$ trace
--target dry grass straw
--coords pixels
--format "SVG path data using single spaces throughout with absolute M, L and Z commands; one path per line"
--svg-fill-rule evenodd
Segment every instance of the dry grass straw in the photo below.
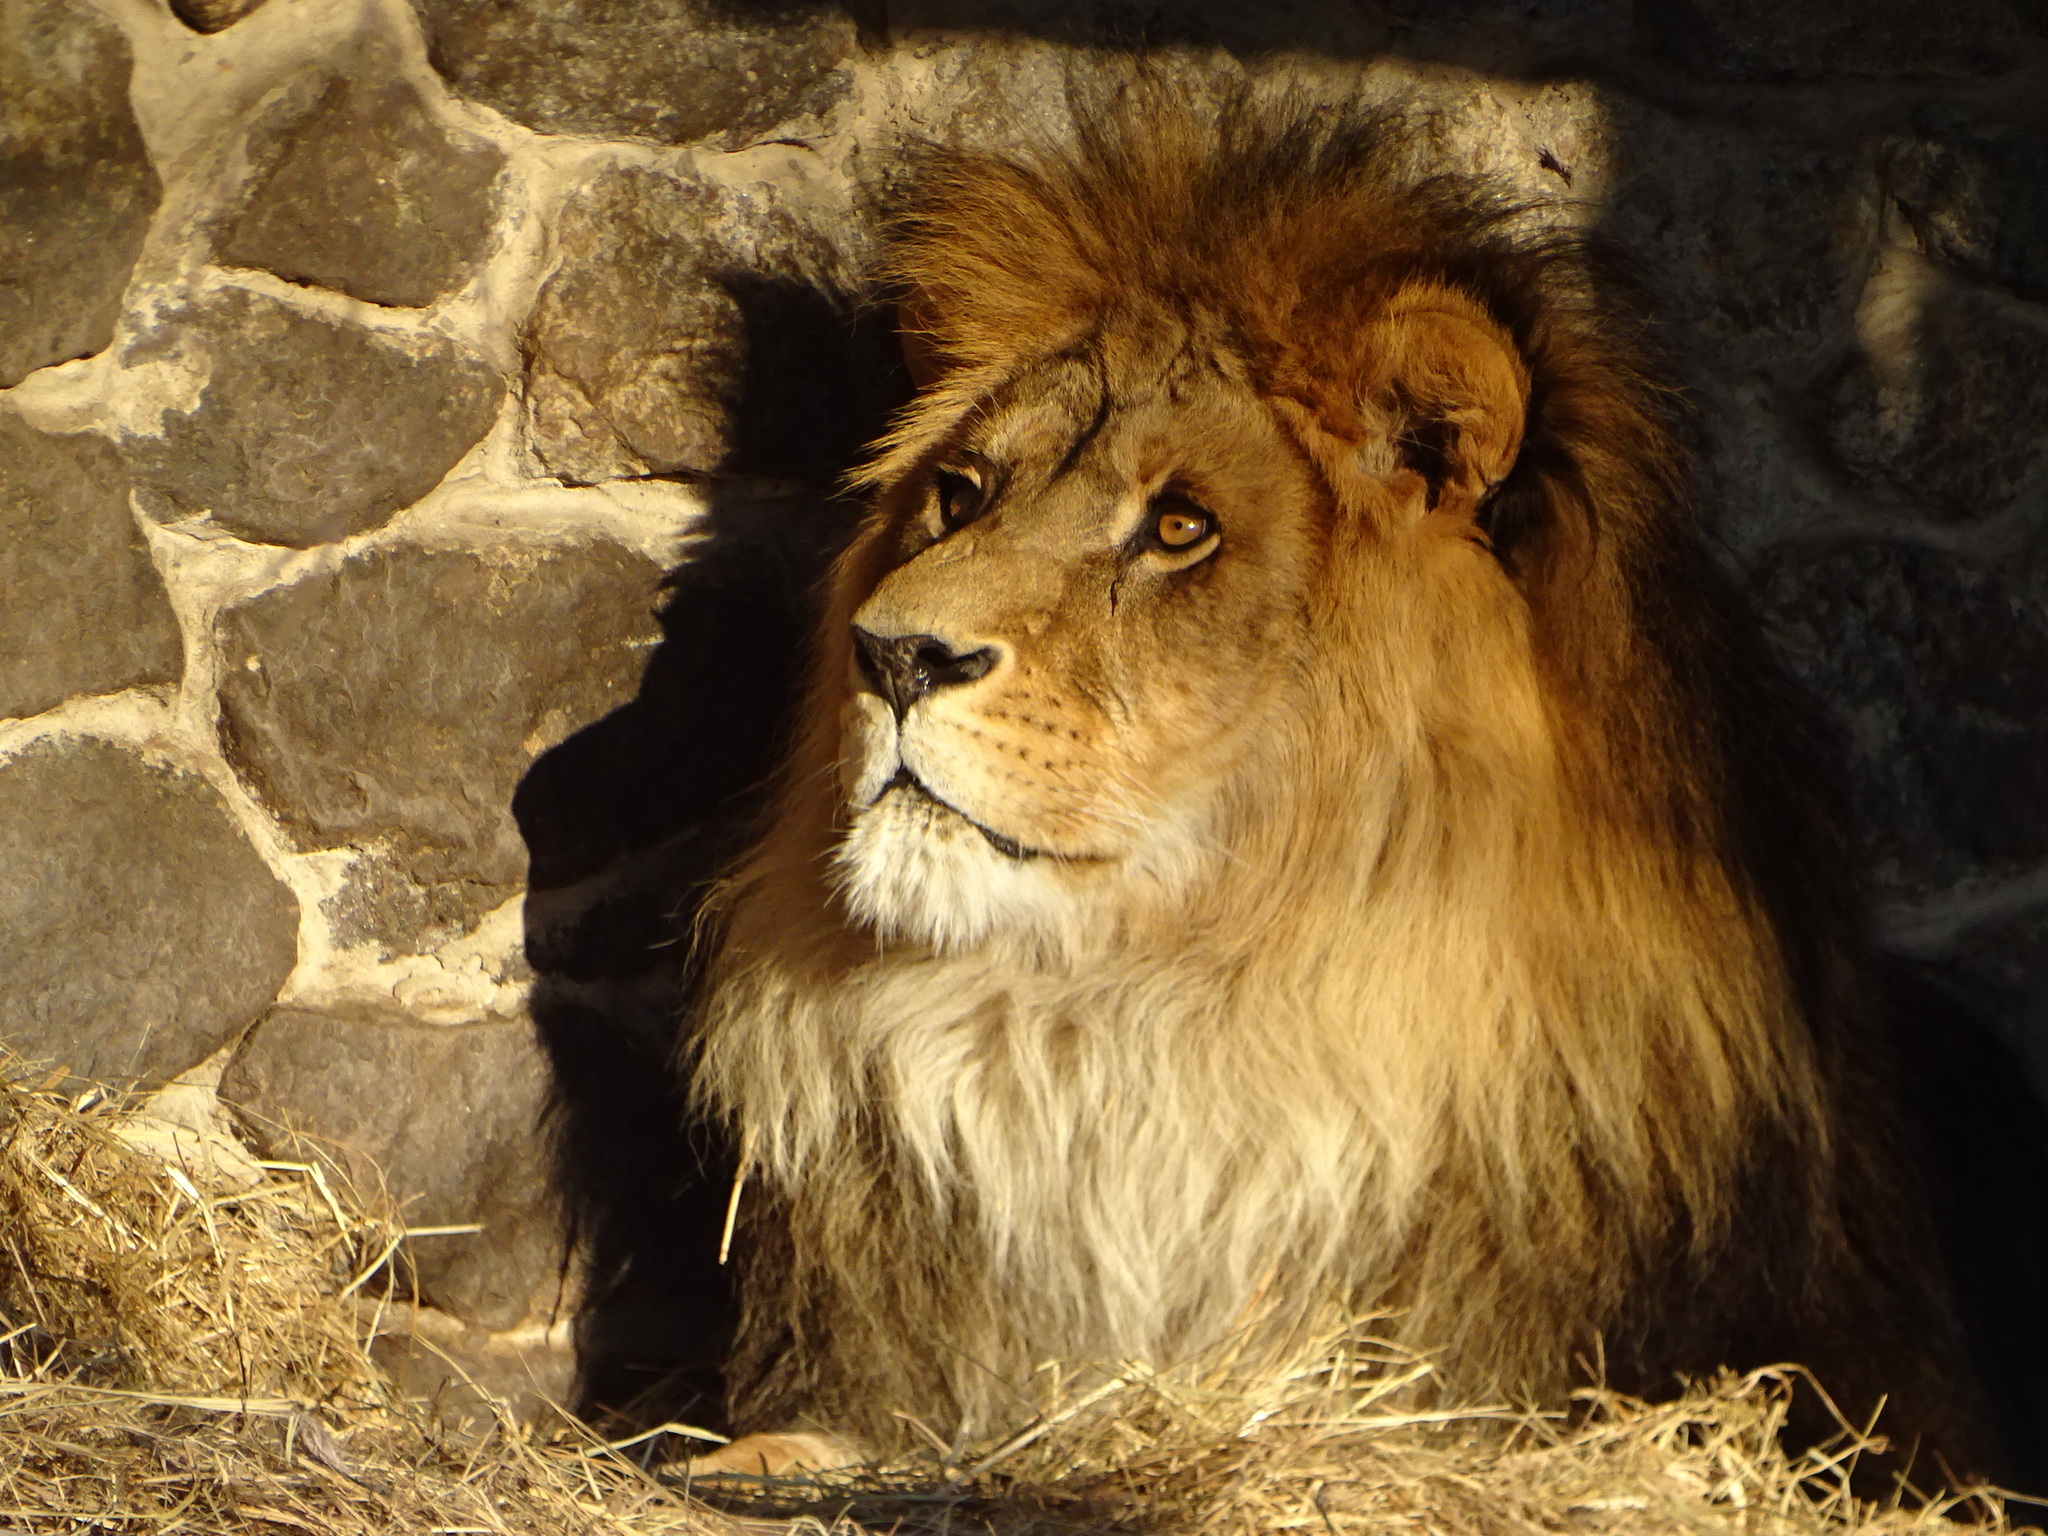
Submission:
M 380 1263 L 404 1249 L 395 1214 L 309 1165 L 256 1165 L 217 1138 L 166 1133 L 160 1104 L 0 1083 L 0 1527 L 29 1534 L 353 1536 L 396 1530 L 427 1536 L 731 1536 L 764 1529 L 768 1512 L 814 1531 L 853 1523 L 904 1533 L 1266 1533 L 1743 1533 L 1747 1536 L 1956 1531 L 1955 1513 L 2006 1529 L 1995 1499 L 1950 1508 L 1863 1504 L 1849 1494 L 1846 1473 L 1871 1438 L 1848 1431 L 1832 1449 L 1791 1459 L 1775 1437 L 1793 1393 L 1814 1390 L 1790 1371 L 1727 1379 L 1668 1406 L 1594 1395 L 1571 1422 L 1492 1408 L 1421 1414 L 1400 1409 L 1427 1365 L 1389 1353 L 1346 1325 L 1255 1395 L 1222 1386 L 1222 1369 L 1045 1371 L 1036 1386 L 1048 1408 L 1009 1441 L 852 1477 L 724 1491 L 724 1513 L 688 1496 L 687 1479 L 631 1459 L 688 1442 L 656 1434 L 615 1449 L 571 1421 L 541 1433 L 508 1420 L 460 1439 L 390 1391 L 368 1354 Z
M 0 1437 L 0 1525 L 21 1533 L 350 1536 L 397 1530 L 429 1536 L 607 1533 L 708 1536 L 735 1528 L 572 1427 L 546 1438 L 502 1419 L 481 1438 L 458 1439 L 388 1390 L 367 1349 L 377 1319 L 345 1293 L 372 1288 L 401 1231 L 392 1213 L 310 1165 L 254 1164 L 150 1117 L 150 1106 L 99 1091 L 77 1096 L 0 1081 Z
M 1882 1536 L 2011 1530 L 2000 1500 L 1991 1493 L 1934 1502 L 1858 1499 L 1849 1483 L 1859 1459 L 1885 1449 L 1881 1435 L 1843 1423 L 1839 1438 L 1816 1450 L 1789 1455 L 1778 1436 L 1796 1394 L 1820 1392 L 1795 1366 L 1728 1376 L 1673 1403 L 1650 1405 L 1607 1392 L 1586 1392 L 1572 1415 L 1539 1415 L 1502 1406 L 1411 1410 L 1430 1367 L 1372 1340 L 1369 1321 L 1335 1326 L 1302 1356 L 1313 1363 L 1276 1374 L 1260 1394 L 1222 1386 L 1216 1369 L 1155 1372 L 1137 1363 L 1045 1384 L 1052 1409 L 1005 1444 L 954 1458 L 936 1446 L 931 1464 L 814 1483 L 809 1499 L 783 1505 L 915 1536 L 995 1525 L 1007 1536 L 1105 1529 L 1228 1536 L 1300 1531 L 1316 1536 L 1392 1536 L 1393 1532 L 1480 1536 L 1568 1531 L 1697 1536 Z

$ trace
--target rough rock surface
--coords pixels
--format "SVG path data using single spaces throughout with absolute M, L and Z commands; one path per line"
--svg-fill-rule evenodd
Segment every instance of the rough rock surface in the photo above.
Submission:
M 42 739 L 0 765 L 0 992 L 0 1042 L 28 1059 L 61 1062 L 82 1078 L 163 1080 L 190 1068 L 233 1039 L 270 1003 L 296 962 L 297 904 L 236 828 L 220 795 L 200 777 L 148 763 L 103 740 Z
M 727 453 L 744 369 L 745 339 L 737 300 L 716 282 L 717 254 L 708 232 L 721 207 L 714 189 L 630 168 L 603 177 L 566 208 L 558 233 L 563 260 L 538 297 L 526 331 L 528 431 L 548 470 L 577 483 L 660 472 L 710 476 Z
M 1959 285 L 1922 297 L 1909 327 L 1860 353 L 1827 392 L 1829 438 L 1849 468 L 1937 519 L 1959 521 L 1998 515 L 2030 480 L 2048 468 L 2048 315 L 2035 315 Z
M 0 718 L 32 716 L 75 694 L 105 693 L 140 684 L 174 682 L 181 673 L 182 647 L 178 624 L 129 506 L 127 468 L 111 445 L 94 435 L 42 433 L 0 407 Z
M 536 755 L 631 699 L 660 630 L 654 618 L 661 573 L 652 562 L 606 539 L 569 545 L 470 550 L 401 545 L 374 549 L 226 611 L 220 618 L 222 733 L 229 758 L 301 849 L 357 847 L 387 872 L 364 877 L 352 900 L 335 906 L 348 925 L 339 938 L 408 953 L 460 932 L 520 890 L 527 852 L 509 812 L 514 790 Z
M 130 52 L 115 24 L 73 0 L 10 0 L 0 11 L 0 387 L 10 387 L 37 367 L 99 352 L 110 342 L 126 285 L 161 191 L 128 103 Z
M 662 473 L 702 479 L 733 472 L 829 481 L 879 417 L 893 350 L 834 299 L 849 286 L 840 253 L 767 200 L 636 168 L 604 172 L 566 204 L 557 232 L 559 262 L 538 296 L 524 336 L 529 433 L 547 469 L 573 483 Z
M 1802 363 L 1846 337 L 1870 252 L 1874 186 L 1855 156 L 1732 128 L 1704 128 L 1637 106 L 1615 124 L 1621 181 L 1602 223 L 1639 257 L 1659 305 L 1659 317 L 1680 329 L 1685 360 L 1720 369 Z
M 491 426 L 504 384 L 484 362 L 441 338 L 400 338 L 319 317 L 251 292 L 229 288 L 173 314 L 126 352 L 131 364 L 174 353 L 198 354 L 211 370 L 195 409 L 165 417 L 161 437 L 131 439 L 125 444 L 146 509 L 165 520 L 202 516 L 252 541 L 302 547 L 368 531 L 431 490 Z
M 1897 138 L 1887 158 L 1887 184 L 1931 253 L 2036 301 L 2048 301 L 2048 132 L 2011 123 L 1981 121 L 1953 109 L 1928 108 L 1915 116 L 1911 131 Z
M 644 0 L 627 7 L 610 0 L 540 0 L 512 7 L 492 0 L 416 0 L 436 65 L 457 89 L 530 127 L 546 132 L 637 138 L 680 145 L 716 136 L 731 142 L 763 137 L 789 119 L 822 113 L 848 86 L 840 66 L 855 45 L 854 25 L 834 9 L 786 0 L 736 7 L 713 0 Z
M 1836 78 L 1967 78 L 2002 75 L 2016 64 L 2023 35 L 2015 11 L 2000 0 L 1979 0 L 1966 4 L 1930 4 L 1923 0 L 1802 0 L 1794 5 L 1775 0 L 1660 0 L 1636 12 L 1664 56 L 1713 79 L 1751 82 L 1800 82 Z
M 381 305 L 423 306 L 461 285 L 473 271 L 491 234 L 492 185 L 505 159 L 496 146 L 452 134 L 431 119 L 417 90 L 405 81 L 354 80 L 337 76 L 297 111 L 283 111 L 250 154 L 266 167 L 222 241 L 217 257 L 223 264 L 265 269 L 291 281 L 336 290 Z
M 416 1238 L 405 1248 L 420 1300 L 488 1329 L 506 1329 L 553 1311 L 562 1281 L 561 1234 L 550 1196 L 540 1125 L 547 1097 L 548 1071 L 529 1029 L 515 1023 L 450 1026 L 423 1025 L 398 1010 L 278 1008 L 260 1022 L 223 1074 L 220 1097 L 241 1109 L 268 1153 L 330 1157 L 358 1186 L 374 1191 L 380 1178 L 410 1227 L 483 1224 L 483 1233 Z
M 1896 895 L 1923 895 L 1974 871 L 2005 872 L 2048 857 L 2048 615 L 2037 600 L 1993 575 L 1929 549 L 1866 542 L 1837 548 L 1789 549 L 1762 571 L 1758 596 L 1789 661 L 1831 712 L 1850 751 L 1857 808 L 1883 883 Z

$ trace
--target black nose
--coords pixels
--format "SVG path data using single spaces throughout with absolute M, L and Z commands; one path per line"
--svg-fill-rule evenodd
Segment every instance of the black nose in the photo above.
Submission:
M 989 646 L 961 653 L 934 636 L 922 634 L 884 638 L 855 625 L 853 633 L 862 670 L 872 686 L 891 705 L 900 721 L 918 698 L 944 687 L 970 682 L 987 674 L 996 665 L 997 652 Z

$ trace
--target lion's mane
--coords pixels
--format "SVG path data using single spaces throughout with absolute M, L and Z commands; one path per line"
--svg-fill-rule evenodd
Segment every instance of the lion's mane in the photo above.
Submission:
M 1585 238 L 1544 230 L 1465 182 L 1404 174 L 1402 133 L 1384 120 L 1226 106 L 1210 118 L 1151 106 L 1122 131 L 1101 118 L 1035 159 L 934 155 L 893 232 L 889 267 L 931 380 L 880 447 L 868 476 L 877 510 L 834 576 L 805 725 L 769 828 L 721 897 L 708 997 L 692 1048 L 697 1090 L 736 1127 L 749 1163 L 739 1226 L 744 1317 L 731 1375 L 741 1429 L 819 1424 L 884 1448 L 908 1437 L 901 1411 L 950 1438 L 999 1430 L 1025 1412 L 1018 1390 L 1046 1357 L 1175 1359 L 1244 1325 L 1278 1338 L 1327 1298 L 1394 1309 L 1399 1336 L 1438 1358 L 1443 1392 L 1557 1402 L 1591 1373 L 1652 1394 L 1719 1366 L 1801 1358 L 1852 1404 L 1892 1395 L 1894 1427 L 1971 1437 L 1947 1306 L 1893 1144 L 1892 1088 L 1867 1041 L 1873 1014 L 1824 750 L 1699 542 L 1681 401 L 1652 362 L 1628 287 Z M 1388 569 L 1372 543 L 1329 539 L 1320 581 L 1375 590 L 1383 623 L 1323 619 L 1299 665 L 1321 712 L 1233 787 L 1238 844 L 1176 897 L 1178 925 L 1093 912 L 1089 936 L 974 934 L 956 944 L 877 937 L 833 883 L 850 618 L 878 577 L 892 496 L 961 422 L 1035 359 L 1091 354 L 1114 380 L 1120 327 L 1182 323 L 1290 422 L 1328 491 L 1319 518 L 1346 515 L 1345 451 L 1390 412 L 1421 422 L 1397 446 L 1422 473 L 1445 473 L 1441 379 L 1377 350 L 1374 306 L 1416 284 L 1469 297 L 1511 342 L 1528 387 L 1519 453 L 1474 516 L 1498 566 L 1489 586 Z

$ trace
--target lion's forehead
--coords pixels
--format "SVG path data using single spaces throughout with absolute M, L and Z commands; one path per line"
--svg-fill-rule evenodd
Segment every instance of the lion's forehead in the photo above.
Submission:
M 1106 487 L 1135 488 L 1183 473 L 1233 473 L 1288 453 L 1283 434 L 1256 392 L 1217 369 L 1202 370 L 1168 359 L 1124 372 L 1100 356 L 1062 360 L 1023 372 L 963 420 L 955 446 L 985 455 L 1015 477 L 1018 492 L 1041 491 L 1078 473 L 1092 475 Z

